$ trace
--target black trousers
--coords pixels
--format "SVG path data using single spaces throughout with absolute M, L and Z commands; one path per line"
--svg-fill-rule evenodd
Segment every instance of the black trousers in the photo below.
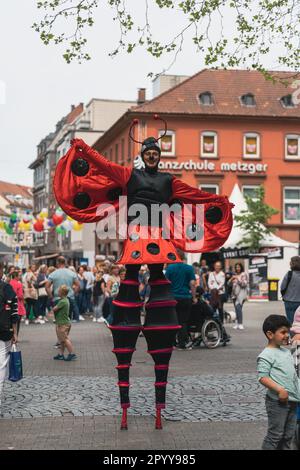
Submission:
M 177 303 L 176 307 L 176 311 L 179 325 L 181 325 L 181 329 L 178 332 L 177 337 L 178 347 L 184 347 L 189 340 L 188 329 L 188 325 L 191 314 L 192 299 L 188 298 L 176 298 Z
M 145 306 L 146 312 L 145 322 L 142 327 L 140 319 L 141 310 L 143 303 L 140 298 L 138 276 L 140 265 L 126 265 L 126 275 L 125 280 L 121 282 L 119 292 L 113 303 L 113 318 L 110 327 L 112 331 L 114 346 L 113 352 L 115 353 L 118 363 L 117 367 L 119 383 L 121 407 L 126 408 L 130 407 L 129 394 L 129 371 L 137 339 L 142 329 L 148 346 L 148 352 L 152 357 L 154 363 L 155 381 L 155 393 L 156 409 L 165 408 L 166 391 L 169 363 L 172 353 L 175 337 L 179 328 L 175 306 L 175 301 L 171 291 L 171 283 L 164 277 L 162 264 L 149 265 L 150 275 L 149 284 L 151 288 L 150 296 Z

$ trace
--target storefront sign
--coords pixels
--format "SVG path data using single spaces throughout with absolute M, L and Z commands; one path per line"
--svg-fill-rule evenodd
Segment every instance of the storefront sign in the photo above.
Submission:
M 263 247 L 258 251 L 261 253 L 267 254 L 268 258 L 271 259 L 283 259 L 283 247 Z
M 191 159 L 186 161 L 180 162 L 173 158 L 170 160 L 163 159 L 159 163 L 159 169 L 163 170 L 178 171 L 205 171 L 212 173 L 217 171 L 225 173 L 228 172 L 236 172 L 248 174 L 266 173 L 268 166 L 267 164 L 241 161 L 233 162 L 218 162 L 216 163 L 208 159 L 194 160 Z M 144 164 L 140 156 L 137 156 L 134 160 L 134 167 L 138 169 L 144 168 Z
M 251 251 L 249 248 L 242 248 L 238 249 L 229 249 L 219 250 L 222 252 L 223 256 L 224 259 L 241 258 L 248 258 Z
M 240 161 L 236 162 L 220 162 L 216 163 L 206 159 L 199 161 L 189 160 L 182 162 L 167 160 L 161 160 L 159 164 L 159 169 L 168 170 L 179 171 L 177 170 L 196 171 L 194 170 L 213 172 L 217 171 L 226 172 L 237 172 L 253 174 L 258 173 L 266 173 L 268 165 L 262 163 L 244 162 Z
M 267 278 L 268 262 L 268 257 L 265 255 L 256 254 L 258 255 L 249 255 L 249 271 L 248 269 L 249 277 L 249 286 L 250 290 L 249 295 L 249 300 L 268 300 L 268 282 Z

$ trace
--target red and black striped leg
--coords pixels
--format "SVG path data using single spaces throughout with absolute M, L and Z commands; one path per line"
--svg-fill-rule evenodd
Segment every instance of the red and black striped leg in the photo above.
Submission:
M 122 411 L 122 416 L 121 425 L 120 429 L 122 430 L 126 430 L 128 429 L 127 418 L 127 408 L 123 408 Z
M 138 276 L 139 266 L 127 266 L 126 277 L 121 283 L 118 295 L 113 302 L 113 321 L 110 327 L 112 333 L 114 345 L 113 351 L 116 356 L 118 364 L 116 368 L 118 372 L 118 383 L 120 394 L 120 400 L 122 411 L 121 429 L 127 429 L 127 411 L 130 406 L 129 393 L 129 372 L 131 365 L 132 356 L 135 349 L 136 342 L 141 329 L 140 316 L 140 311 L 142 304 L 140 300 L 138 289 L 139 285 L 137 280 Z
M 175 337 L 180 325 L 178 325 L 176 310 L 176 302 L 172 295 L 170 287 L 170 282 L 166 280 L 162 270 L 162 265 L 150 265 L 150 276 L 149 283 L 151 287 L 151 292 L 149 300 L 146 305 L 146 319 L 143 330 L 148 346 L 148 353 L 151 354 L 155 364 L 155 374 L 156 420 L 155 425 L 156 429 L 162 429 L 161 414 L 161 410 L 165 408 L 166 398 L 166 391 L 169 363 L 172 354 Z

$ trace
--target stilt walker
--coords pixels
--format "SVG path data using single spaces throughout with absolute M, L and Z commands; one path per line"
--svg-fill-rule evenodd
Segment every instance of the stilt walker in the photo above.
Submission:
M 121 166 L 108 160 L 90 147 L 81 139 L 74 140 L 69 151 L 58 163 L 55 174 L 54 187 L 56 199 L 65 212 L 79 222 L 98 222 L 103 216 L 99 211 L 99 205 L 109 202 L 114 210 L 119 211 L 119 195 L 127 195 L 128 227 L 128 237 L 125 241 L 122 254 L 118 262 L 126 266 L 126 277 L 121 283 L 118 295 L 113 302 L 113 321 L 110 326 L 112 333 L 114 346 L 113 350 L 117 360 L 118 382 L 122 412 L 121 429 L 127 429 L 127 410 L 130 406 L 129 393 L 129 371 L 138 336 L 142 329 L 146 339 L 149 353 L 153 357 L 155 376 L 156 428 L 161 430 L 161 409 L 165 408 L 168 371 L 176 334 L 179 327 L 175 308 L 176 302 L 172 295 L 169 282 L 163 274 L 163 264 L 180 262 L 176 248 L 191 252 L 205 252 L 214 251 L 224 244 L 230 233 L 232 225 L 231 204 L 226 197 L 210 194 L 189 186 L 169 173 L 158 172 L 160 156 L 159 138 L 150 137 L 140 143 L 133 136 L 135 126 L 138 121 L 134 120 L 130 128 L 130 136 L 134 141 L 142 144 L 141 155 L 146 169 L 135 169 Z M 146 316 L 144 325 L 141 324 L 140 313 L 143 303 L 140 298 L 138 276 L 141 264 L 147 264 L 150 271 L 149 284 L 151 288 L 150 296 L 145 306 Z M 172 213 L 169 238 L 164 237 L 164 215 L 155 218 L 151 217 L 151 207 L 159 210 L 164 205 L 175 206 L 181 210 L 178 218 Z M 147 219 L 132 227 L 134 217 L 131 210 L 137 204 L 141 204 L 148 209 Z M 202 209 L 203 217 L 202 227 L 197 224 L 197 206 Z M 176 226 L 182 221 L 184 229 L 181 237 L 175 236 Z M 157 116 L 153 117 L 164 122 L 166 135 L 167 129 L 166 122 Z

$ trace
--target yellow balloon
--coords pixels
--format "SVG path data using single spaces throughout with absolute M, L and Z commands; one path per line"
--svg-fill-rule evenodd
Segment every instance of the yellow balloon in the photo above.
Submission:
M 73 230 L 78 231 L 82 230 L 83 226 L 83 224 L 81 224 L 76 221 L 74 221 L 73 226 Z
M 5 222 L 1 220 L 0 221 L 0 229 L 4 229 L 4 226 Z

